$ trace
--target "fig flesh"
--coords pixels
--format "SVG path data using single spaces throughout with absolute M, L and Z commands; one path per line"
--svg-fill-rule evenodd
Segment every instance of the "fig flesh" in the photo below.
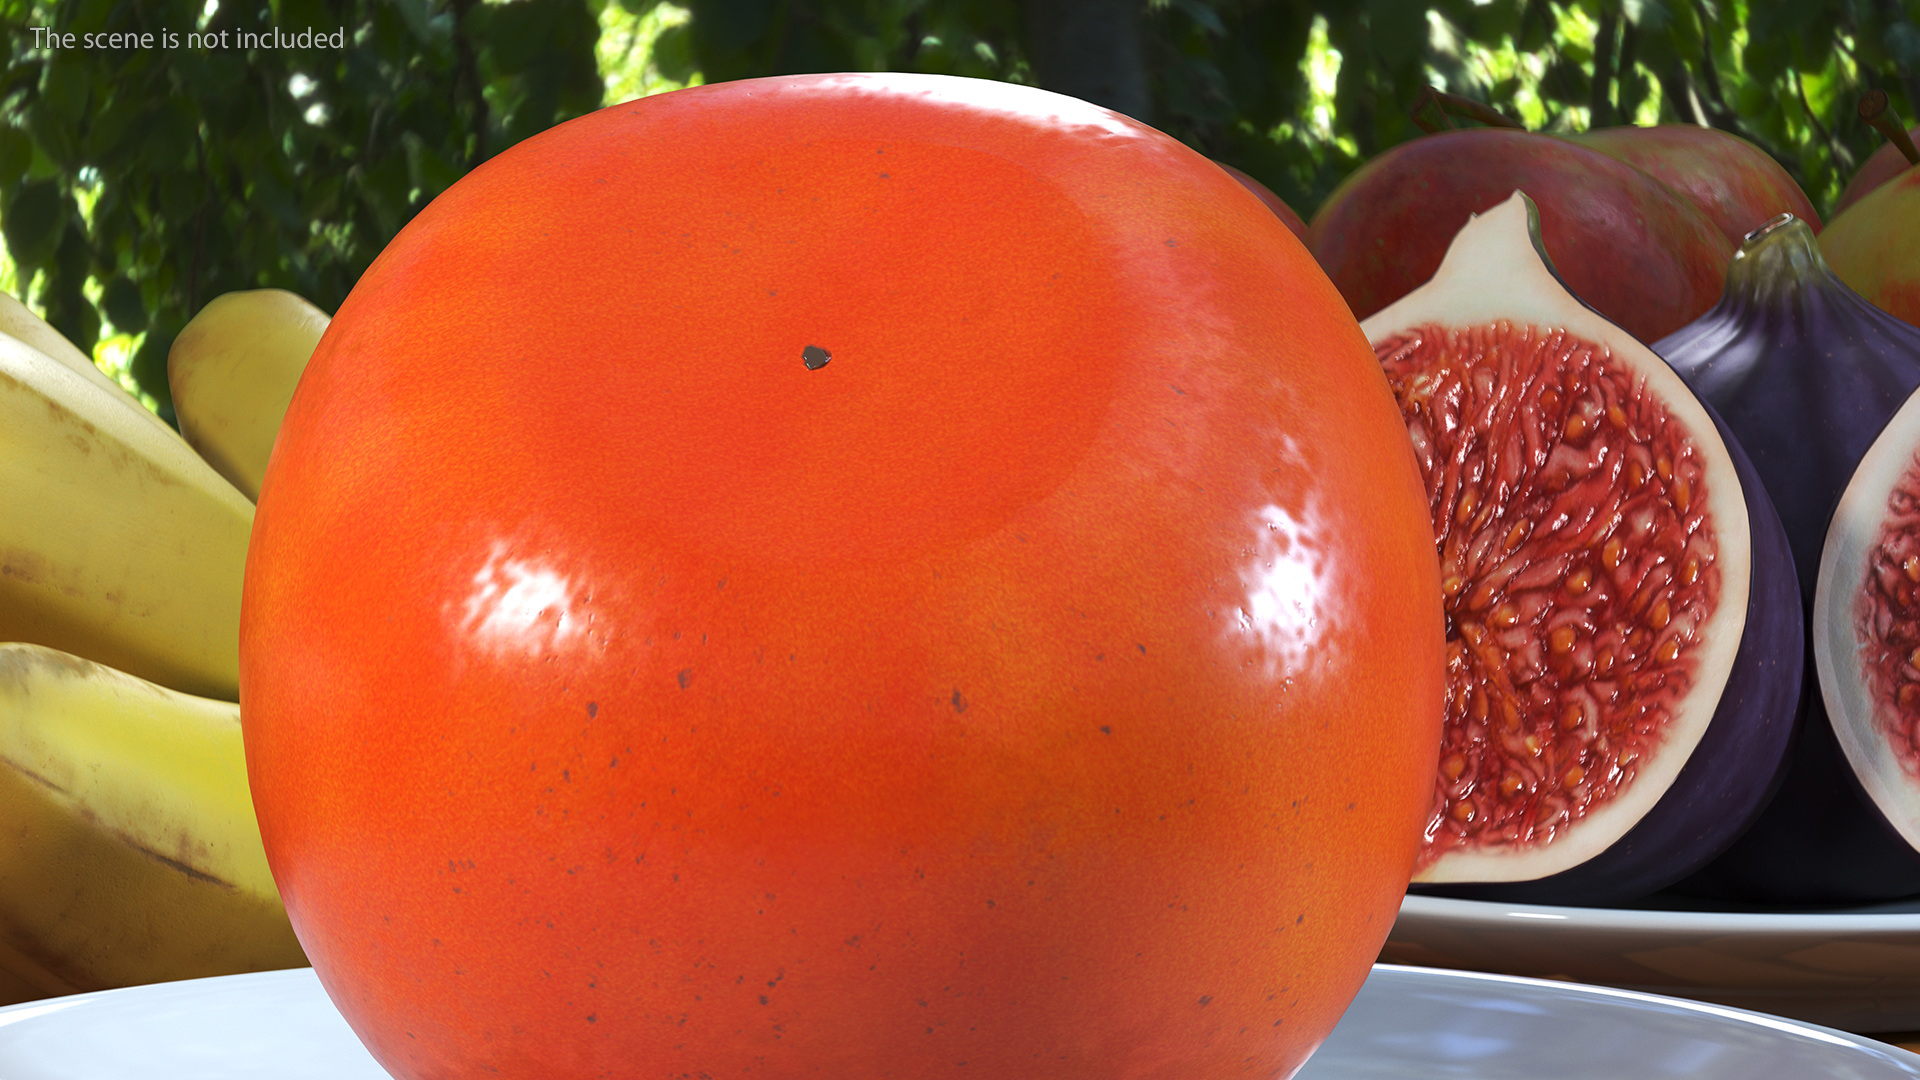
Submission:
M 1920 382 L 1920 330 L 1867 303 L 1830 270 L 1809 226 L 1790 215 L 1782 215 L 1749 236 L 1729 268 L 1726 294 L 1712 312 L 1653 346 L 1722 417 L 1750 455 L 1787 531 L 1804 604 L 1812 605 L 1833 510 L 1874 440 Z M 1920 857 L 1903 842 L 1865 794 L 1840 748 L 1820 691 L 1826 679 L 1808 682 L 1798 743 L 1780 789 L 1752 829 L 1700 874 L 1678 886 L 1676 892 L 1746 902 L 1814 904 L 1872 901 L 1920 892 Z M 1824 616 L 1814 611 L 1806 622 L 1817 641 Z
M 1434 280 L 1362 323 L 1402 407 L 1429 490 L 1447 611 L 1449 688 L 1435 804 L 1414 881 L 1425 891 L 1542 903 L 1610 904 L 1635 899 L 1693 872 L 1744 831 L 1771 791 L 1790 743 L 1802 669 L 1800 607 L 1783 532 L 1749 463 L 1677 375 L 1635 338 L 1582 304 L 1560 283 L 1542 249 L 1535 205 L 1518 192 L 1461 228 Z

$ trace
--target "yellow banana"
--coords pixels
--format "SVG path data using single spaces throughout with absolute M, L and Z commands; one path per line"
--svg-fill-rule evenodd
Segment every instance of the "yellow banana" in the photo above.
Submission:
M 238 622 L 241 586 L 253 508 L 246 498 L 143 409 L 131 409 L 87 376 L 10 337 L 0 334 L 0 641 L 28 641 L 63 650 L 187 693 L 237 700 Z
M 168 376 L 175 412 L 186 440 L 222 475 L 250 499 L 256 499 L 280 423 L 305 366 L 330 320 L 324 312 L 294 293 L 274 288 L 227 293 L 208 303 L 177 336 L 168 355 Z
M 149 410 L 62 334 L 35 314 L 14 296 L 0 291 L 0 333 L 16 339 L 80 374 L 106 391 L 124 406 L 139 413 L 145 421 L 175 440 L 180 436 L 162 419 Z
M 177 693 L 83 659 L 34 645 L 0 643 L 0 971 L 0 993 L 16 1000 L 167 980 L 300 966 L 306 963 L 270 876 L 249 792 L 237 705 Z

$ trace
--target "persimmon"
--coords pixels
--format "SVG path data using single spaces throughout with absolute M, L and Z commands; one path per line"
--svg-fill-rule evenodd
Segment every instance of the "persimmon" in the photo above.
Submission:
M 250 775 L 270 862 L 298 933 L 331 997 L 380 1062 L 398 1077 L 1173 1078 L 1287 1076 L 1335 1024 L 1385 937 L 1410 871 L 1436 768 L 1442 677 L 1441 593 L 1425 494 L 1385 376 L 1338 293 L 1271 211 L 1207 159 L 1133 120 L 1034 88 L 940 77 L 823 74 L 710 85 L 611 107 L 533 137 L 478 168 L 427 207 L 377 259 L 330 323 L 289 409 L 262 487 L 243 604 L 241 691 Z

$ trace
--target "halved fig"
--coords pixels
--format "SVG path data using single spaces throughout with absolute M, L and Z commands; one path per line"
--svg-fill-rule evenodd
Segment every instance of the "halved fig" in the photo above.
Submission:
M 1822 696 L 1840 748 L 1873 805 L 1908 844 L 1920 851 L 1920 392 L 1908 398 L 1864 456 L 1840 500 L 1827 534 L 1815 588 L 1812 643 Z
M 1543 903 L 1610 904 L 1637 898 L 1691 873 L 1734 840 L 1756 815 L 1783 767 L 1800 689 L 1803 639 L 1799 598 L 1785 536 L 1750 464 L 1720 423 L 1658 356 L 1568 292 L 1546 259 L 1533 202 L 1519 192 L 1461 228 L 1433 280 L 1362 324 L 1395 390 L 1427 482 L 1446 594 L 1449 693 L 1435 803 L 1415 881 L 1426 891 Z

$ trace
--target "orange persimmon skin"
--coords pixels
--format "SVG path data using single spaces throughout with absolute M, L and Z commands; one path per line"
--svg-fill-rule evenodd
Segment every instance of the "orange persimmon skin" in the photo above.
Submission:
M 269 858 L 297 931 L 330 995 L 381 1063 L 401 1079 L 634 1077 L 1130 1080 L 1288 1075 L 1325 1036 L 1357 989 L 1395 916 L 1430 798 L 1443 690 L 1440 594 L 1426 498 L 1385 377 L 1339 295 L 1275 216 L 1211 162 L 1156 132 L 1087 104 L 1021 87 L 933 77 L 835 74 L 710 85 L 601 110 L 507 150 L 434 201 L 380 256 L 332 321 L 284 422 L 260 499 L 243 604 L 241 689 L 250 775 Z

